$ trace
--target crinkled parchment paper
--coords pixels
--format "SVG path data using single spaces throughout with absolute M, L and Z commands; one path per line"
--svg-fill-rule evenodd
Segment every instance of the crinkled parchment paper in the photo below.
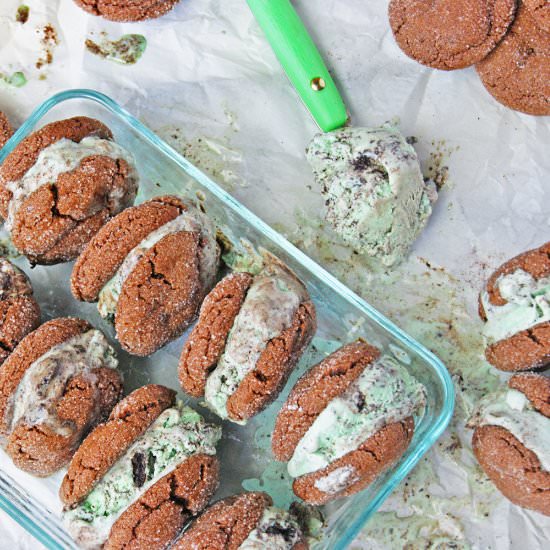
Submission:
M 395 491 L 353 545 L 358 548 L 518 548 L 541 549 L 550 538 L 550 518 L 515 507 L 499 495 L 475 463 L 464 422 L 478 397 L 503 382 L 484 361 L 475 301 L 482 282 L 502 260 L 550 239 L 550 168 L 550 120 L 511 112 L 495 102 L 484 90 L 473 69 L 447 73 L 427 69 L 406 58 L 395 45 L 387 21 L 385 0 L 298 0 L 294 3 L 320 46 L 344 94 L 355 125 L 374 125 L 396 120 L 405 135 L 417 137 L 416 146 L 426 174 L 449 172 L 434 214 L 408 261 L 389 275 L 339 245 L 337 237 L 321 222 L 322 201 L 303 154 L 316 128 L 289 85 L 243 0 L 185 0 L 165 18 L 141 24 L 115 24 L 85 15 L 69 0 L 27 0 L 31 18 L 23 25 L 14 20 L 20 0 L 3 0 L 0 5 L 0 73 L 9 75 L 21 70 L 29 82 L 19 89 L 0 81 L 0 107 L 18 124 L 50 94 L 71 87 L 93 87 L 113 97 L 258 214 L 441 357 L 455 378 L 458 400 L 453 425 L 402 486 Z M 126 67 L 93 55 L 86 50 L 84 40 L 117 39 L 128 32 L 145 35 L 148 45 L 142 59 Z M 1 545 L 23 548 L 34 546 L 4 515 L 0 520 Z

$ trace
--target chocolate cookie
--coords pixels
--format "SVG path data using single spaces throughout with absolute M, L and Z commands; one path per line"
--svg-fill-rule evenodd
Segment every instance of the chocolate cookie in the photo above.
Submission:
M 133 0 L 129 1 L 111 0 L 74 0 L 76 4 L 86 11 L 94 15 L 103 17 L 108 20 L 124 22 L 140 21 L 160 17 L 172 9 L 180 0 Z
M 519 6 L 516 18 L 507 35 L 493 52 L 476 66 L 477 71 L 485 87 L 492 96 L 507 107 L 533 115 L 550 115 L 550 33 L 539 26 L 536 19 L 522 1 Z
M 276 259 L 268 260 L 259 274 L 237 273 L 226 276 L 205 299 L 201 309 L 199 319 L 183 349 L 179 366 L 180 383 L 185 391 L 196 397 L 204 395 L 208 406 L 221 417 L 242 424 L 269 405 L 279 394 L 300 357 L 312 338 L 316 328 L 315 309 L 304 286 L 290 270 Z
M 162 386 L 150 385 L 136 390 L 117 405 L 106 422 L 98 426 L 84 441 L 74 456 L 60 489 L 60 496 L 65 506 L 63 517 L 68 530 L 80 547 L 113 549 L 132 548 L 164 549 L 177 535 L 188 521 L 205 507 L 218 486 L 219 468 L 215 453 L 215 446 L 221 436 L 219 428 L 205 422 L 199 414 L 175 401 L 175 392 Z
M 15 247 L 33 262 L 47 264 L 69 261 L 77 256 L 91 238 L 108 219 L 133 203 L 137 191 L 138 179 L 132 155 L 115 142 L 109 129 L 99 121 L 84 117 L 76 117 L 46 125 L 20 142 L 0 166 L 0 214 L 5 220 Z
M 216 241 L 214 226 L 208 217 L 191 204 L 176 197 L 165 196 L 156 198 L 121 213 L 104 226 L 90 242 L 76 262 L 71 279 L 72 291 L 77 300 L 99 301 L 98 308 L 102 316 L 114 321 L 117 336 L 123 348 L 130 353 L 144 356 L 153 353 L 169 341 L 179 337 L 194 319 L 202 300 L 214 283 L 219 263 L 219 247 Z
M 13 135 L 14 131 L 8 119 L 4 113 L 0 111 L 0 149 L 2 148 L 12 135 Z
M 485 321 L 484 332 L 487 343 L 485 354 L 488 362 L 502 371 L 520 371 L 545 367 L 550 361 L 550 243 L 546 243 L 539 248 L 525 252 L 508 261 L 495 271 L 480 294 L 479 311 L 481 318 Z
M 7 452 L 19 468 L 38 476 L 47 476 L 59 469 L 68 462 L 87 432 L 106 417 L 121 396 L 123 391 L 121 377 L 116 369 L 118 365 L 114 351 L 101 332 L 94 329 L 85 321 L 79 319 L 63 318 L 47 322 L 23 339 L 4 363 L 0 371 L 0 436 Z
M 386 355 L 380 357 L 380 351 L 360 340 L 342 347 L 308 371 L 295 385 L 278 415 L 272 437 L 272 450 L 277 460 L 288 461 L 288 471 L 294 479 L 293 488 L 296 495 L 307 502 L 318 505 L 355 493 L 365 488 L 381 473 L 397 461 L 409 446 L 414 430 L 413 415 L 423 407 L 425 400 L 425 390 L 395 359 Z
M 289 550 L 305 550 L 309 547 L 296 518 L 284 511 L 273 507 L 271 498 L 266 493 L 252 492 L 229 497 L 217 502 L 211 506 L 197 519 L 193 523 L 171 547 L 174 550 L 238 550 L 243 544 L 247 548 L 273 548 Z
M 550 33 L 550 2 L 547 0 L 522 0 L 526 7 L 529 11 L 532 16 L 535 20 L 537 25 L 545 32 Z
M 396 40 L 403 52 L 422 64 L 439 69 L 450 70 L 463 68 L 474 64 L 485 58 L 503 38 L 513 21 L 516 10 L 516 0 L 391 0 L 389 7 L 390 24 Z
M 475 429 L 472 442 L 474 453 L 482 468 L 503 495 L 517 505 L 534 510 L 546 515 L 550 515 L 550 444 L 548 440 L 550 429 L 550 379 L 540 375 L 530 373 L 513 376 L 508 383 L 509 387 L 484 398 L 478 406 L 468 426 Z
M 32 296 L 33 292 L 30 282 L 24 273 L 6 258 L 0 257 L 0 366 L 14 348 L 28 333 L 37 328 L 40 322 L 40 309 L 36 301 Z

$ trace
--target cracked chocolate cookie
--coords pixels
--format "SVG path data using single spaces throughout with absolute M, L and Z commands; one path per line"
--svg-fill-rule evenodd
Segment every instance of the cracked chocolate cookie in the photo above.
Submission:
M 550 115 L 550 31 L 542 29 L 524 2 L 520 2 L 516 18 L 507 35 L 489 56 L 475 66 L 485 88 L 499 102 L 508 107 L 531 115 Z
M 109 20 L 123 22 L 127 22 L 140 21 L 160 17 L 172 9 L 180 0 L 133 0 L 129 1 L 113 0 L 74 0 L 76 4 L 89 13 L 97 16 L 101 16 Z
M 32 286 L 25 273 L 6 258 L 0 257 L 0 366 L 15 347 L 28 333 L 37 328 L 40 322 L 40 308 L 33 296 Z
M 259 274 L 237 273 L 226 276 L 204 300 L 198 321 L 184 347 L 179 364 L 179 377 L 181 385 L 186 392 L 196 397 L 204 396 L 208 407 L 222 418 L 243 424 L 270 404 L 279 394 L 300 357 L 312 338 L 316 328 L 315 308 L 302 282 L 283 264 L 274 258 L 267 260 Z
M 58 470 L 67 463 L 88 431 L 105 418 L 122 395 L 123 388 L 114 351 L 101 332 L 92 328 L 86 321 L 70 318 L 60 318 L 47 322 L 25 337 L 6 360 L 0 370 L 0 439 L 8 454 L 19 468 L 38 476 L 47 476 Z
M 0 111 L 0 149 L 2 148 L 12 135 L 13 135 L 14 131 L 8 119 L 4 113 Z
M 231 550 L 259 548 L 285 550 L 305 550 L 309 548 L 298 521 L 293 515 L 272 505 L 272 500 L 266 493 L 252 492 L 226 498 L 213 504 L 197 519 L 192 524 L 172 546 L 172 550 Z
M 479 307 L 480 316 L 485 323 L 483 331 L 486 341 L 486 359 L 495 367 L 504 371 L 520 371 L 540 368 L 549 364 L 550 360 L 550 243 L 546 243 L 540 247 L 526 252 L 510 260 L 497 269 L 488 281 L 485 288 L 480 294 Z
M 132 155 L 114 141 L 110 130 L 99 121 L 85 117 L 76 117 L 49 124 L 25 138 L 7 157 L 0 167 L 0 214 L 5 220 L 6 228 L 10 231 L 13 244 L 34 263 L 51 264 L 68 261 L 75 258 L 91 238 L 108 219 L 133 203 L 138 188 L 138 178 Z
M 515 374 L 509 381 L 508 387 L 487 396 L 481 400 L 468 424 L 474 431 L 472 443 L 474 453 L 481 467 L 503 495 L 516 504 L 550 516 L 550 440 L 548 436 L 550 432 L 550 378 L 534 373 Z
M 403 52 L 420 63 L 437 69 L 450 70 L 463 68 L 474 64 L 485 58 L 504 37 L 514 18 L 517 0 L 392 0 L 389 5 L 389 14 L 390 24 L 396 40 Z
M 524 4 L 535 21 L 538 26 L 545 32 L 550 33 L 550 2 L 547 0 L 522 0 Z
M 150 355 L 168 342 L 180 336 L 195 318 L 203 298 L 214 284 L 219 262 L 219 247 L 216 241 L 215 229 L 210 219 L 193 205 L 173 196 L 156 198 L 122 212 L 103 227 L 91 241 L 76 262 L 71 279 L 73 296 L 82 301 L 98 301 L 98 308 L 102 316 L 113 321 L 118 339 L 125 350 L 133 354 L 143 356 Z
M 177 536 L 185 524 L 205 507 L 218 486 L 219 466 L 215 456 L 217 443 L 221 436 L 221 428 L 205 422 L 201 416 L 192 409 L 175 402 L 175 392 L 162 386 L 150 385 L 136 390 L 118 403 L 105 423 L 98 426 L 89 434 L 73 457 L 60 489 L 60 497 L 64 505 L 63 520 L 69 532 L 81 548 L 103 548 L 107 549 L 144 548 L 151 550 L 163 550 Z
M 399 459 L 408 447 L 414 431 L 414 415 L 424 407 L 426 389 L 409 374 L 406 368 L 389 355 L 381 356 L 379 350 L 361 341 L 343 346 L 311 369 L 298 380 L 278 415 L 272 437 L 272 450 L 277 460 L 288 462 L 288 472 L 294 478 L 293 489 L 296 495 L 310 504 L 321 505 L 335 499 L 351 495 L 367 487 L 375 478 Z

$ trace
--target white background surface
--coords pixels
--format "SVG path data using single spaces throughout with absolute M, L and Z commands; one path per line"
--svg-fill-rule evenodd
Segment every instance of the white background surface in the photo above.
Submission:
M 412 477 L 409 486 L 400 488 L 357 542 L 357 547 L 401 547 L 406 539 L 413 548 L 453 542 L 459 547 L 488 548 L 543 548 L 543 540 L 550 540 L 550 520 L 538 514 L 523 511 L 501 498 L 474 467 L 463 419 L 486 381 L 474 302 L 483 280 L 502 260 L 549 239 L 550 169 L 550 125 L 548 119 L 529 117 L 503 108 L 485 92 L 473 69 L 449 73 L 433 71 L 406 58 L 395 45 L 387 21 L 386 0 L 299 0 L 294 3 L 316 39 L 343 92 L 355 125 L 374 125 L 397 119 L 404 134 L 418 137 L 417 150 L 426 171 L 439 155 L 451 174 L 429 226 L 415 246 L 410 260 L 392 276 L 372 275 L 369 263 L 350 256 L 318 222 L 322 203 L 302 152 L 317 129 L 292 91 L 243 0 L 183 0 L 173 12 L 158 21 L 123 26 L 85 15 L 69 0 L 30 0 L 31 18 L 24 27 L 14 21 L 19 0 L 2 0 L 0 7 L 0 72 L 24 71 L 30 82 L 19 90 L 0 84 L 0 108 L 19 124 L 37 104 L 57 91 L 74 87 L 95 88 L 112 96 L 206 171 L 247 206 L 290 238 L 441 356 L 452 372 L 466 380 L 460 389 L 456 426 Z M 128 32 L 144 34 L 148 40 L 148 50 L 135 66 L 123 67 L 90 55 L 83 46 L 87 36 L 97 40 L 103 30 L 115 39 Z M 37 543 L 0 514 L 0 548 L 37 548 Z M 53 49 L 53 63 L 39 70 L 34 65 L 42 54 L 40 27 L 50 22 L 59 34 L 59 45 Z M 392 523 L 392 510 L 414 515 Z M 459 451 L 446 452 L 449 441 L 459 441 Z M 488 373 L 487 385 L 497 383 Z

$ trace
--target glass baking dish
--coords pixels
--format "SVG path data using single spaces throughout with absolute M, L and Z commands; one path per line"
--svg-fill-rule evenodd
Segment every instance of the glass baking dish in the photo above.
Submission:
M 306 284 L 317 308 L 319 326 L 315 338 L 279 399 L 245 427 L 224 423 L 224 436 L 218 450 L 222 465 L 221 485 L 215 499 L 247 489 L 267 490 L 278 505 L 285 506 L 293 499 L 285 465 L 275 462 L 270 452 L 270 435 L 276 414 L 297 377 L 337 346 L 361 337 L 402 361 L 427 388 L 427 405 L 417 424 L 412 443 L 400 461 L 381 476 L 366 491 L 323 508 L 327 523 L 323 540 L 314 545 L 315 549 L 343 549 L 350 543 L 389 494 L 404 478 L 444 431 L 452 415 L 454 404 L 453 384 L 447 371 L 438 358 L 414 340 L 245 208 L 204 174 L 108 97 L 91 90 L 70 90 L 56 95 L 39 106 L 0 152 L 0 162 L 30 132 L 48 122 L 77 115 L 87 115 L 101 120 L 111 128 L 117 141 L 135 154 L 141 179 L 138 203 L 159 194 L 179 193 L 200 202 L 237 253 L 248 246 L 269 251 L 289 265 Z M 37 479 L 17 470 L 6 455 L 0 450 L 0 507 L 49 548 L 75 547 L 60 521 L 61 505 L 56 495 L 63 472 L 46 479 Z M 113 329 L 98 315 L 95 305 L 76 302 L 71 296 L 68 282 L 72 264 L 30 268 L 25 259 L 19 257 L 16 261 L 30 276 L 45 319 L 69 315 L 83 317 L 113 337 Z M 178 390 L 177 363 L 185 335 L 148 358 L 134 358 L 118 349 L 127 391 L 151 382 L 164 384 Z M 182 399 L 200 408 L 200 404 L 180 393 Z M 217 421 L 206 410 L 200 409 L 211 420 Z

